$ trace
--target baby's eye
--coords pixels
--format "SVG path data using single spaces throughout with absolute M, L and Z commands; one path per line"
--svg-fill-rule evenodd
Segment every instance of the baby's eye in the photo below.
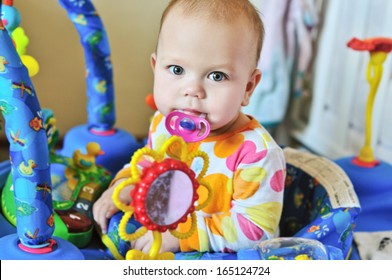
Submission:
M 184 69 L 180 66 L 174 65 L 170 66 L 169 67 L 169 71 L 175 75 L 182 75 L 184 73 Z
M 211 72 L 213 73 L 209 74 L 208 78 L 213 80 L 214 81 L 222 81 L 227 79 L 227 75 L 226 74 L 222 72 L 217 71 L 215 72 Z

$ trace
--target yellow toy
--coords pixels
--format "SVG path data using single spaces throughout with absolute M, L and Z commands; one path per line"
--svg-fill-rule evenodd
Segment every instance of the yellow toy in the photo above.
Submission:
M 83 169 L 86 169 L 90 168 L 96 164 L 96 159 L 99 155 L 103 155 L 104 153 L 101 149 L 99 144 L 95 142 L 89 142 L 86 146 L 86 153 L 82 153 L 79 149 L 74 152 L 72 157 L 75 165 Z
M 383 64 L 386 59 L 388 54 L 392 49 L 392 38 L 377 37 L 361 40 L 354 38 L 347 43 L 347 46 L 355 50 L 364 51 L 369 51 L 370 55 L 370 59 L 368 63 L 366 76 L 370 87 L 366 108 L 365 133 L 365 141 L 364 145 L 361 149 L 359 155 L 356 160 L 357 164 L 369 166 L 374 166 L 378 164 L 374 157 L 373 150 L 371 146 L 372 115 L 374 101 L 383 71 Z
M 132 241 L 141 237 L 150 229 L 153 234 L 153 243 L 149 253 L 145 254 L 138 250 L 132 249 L 127 252 L 126 259 L 163 259 L 167 260 L 174 259 L 174 254 L 170 252 L 159 253 L 161 246 L 161 233 L 169 230 L 172 235 L 180 239 L 185 239 L 190 237 L 196 229 L 196 219 L 195 210 L 200 210 L 208 204 L 211 198 L 211 187 L 203 179 L 208 167 L 209 161 L 206 153 L 199 151 L 188 153 L 185 142 L 181 137 L 172 136 L 158 152 L 146 147 L 138 150 L 131 159 L 130 165 L 131 177 L 118 185 L 114 191 L 113 198 L 116 206 L 123 211 L 124 215 L 119 226 L 119 234 L 122 239 Z M 131 193 L 132 201 L 128 206 L 119 200 L 119 194 L 125 187 L 131 185 L 135 186 Z M 133 215 L 143 225 L 134 233 L 130 234 L 126 233 L 126 225 Z M 208 190 L 208 195 L 205 201 L 196 205 L 195 204 L 199 197 L 197 192 L 198 186 L 203 186 Z M 187 232 L 180 232 L 176 230 L 178 224 L 186 222 L 189 215 L 192 221 L 191 226 Z M 202 168 L 197 175 L 190 167 L 195 158 L 200 158 L 203 162 Z M 174 148 L 179 152 L 180 158 L 176 158 L 171 152 Z M 139 165 L 147 166 L 140 171 Z
M 89 142 L 86 146 L 86 153 L 82 153 L 79 149 L 73 152 L 72 160 L 67 167 L 64 172 L 65 176 L 68 181 L 68 185 L 71 190 L 74 190 L 79 181 L 77 169 L 80 170 L 92 173 L 97 173 L 98 167 L 96 163 L 96 159 L 99 155 L 103 155 L 105 153 L 101 149 L 99 144 L 95 142 Z

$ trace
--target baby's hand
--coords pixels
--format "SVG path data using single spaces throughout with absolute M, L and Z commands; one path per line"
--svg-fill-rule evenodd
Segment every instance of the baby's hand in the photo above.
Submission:
M 162 242 L 160 250 L 160 253 L 165 252 L 171 252 L 175 253 L 179 251 L 180 251 L 180 249 L 179 240 L 175 237 L 168 231 L 162 233 Z M 152 245 L 153 239 L 153 235 L 151 231 L 148 231 L 146 234 L 139 238 L 134 241 L 131 242 L 131 248 L 139 250 L 146 254 L 148 254 L 149 251 Z
M 121 179 L 116 182 L 113 186 L 102 193 L 98 200 L 94 203 L 93 208 L 93 216 L 95 221 L 101 229 L 102 234 L 107 234 L 107 229 L 108 221 L 115 213 L 119 211 L 119 210 L 115 205 L 112 199 L 112 196 L 115 188 L 119 183 L 126 179 Z M 120 194 L 120 200 L 125 203 L 128 204 L 131 200 L 129 195 L 131 186 L 124 188 Z

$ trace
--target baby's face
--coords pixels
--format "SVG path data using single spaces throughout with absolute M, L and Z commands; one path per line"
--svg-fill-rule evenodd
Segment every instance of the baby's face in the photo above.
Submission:
M 157 53 L 152 55 L 152 64 L 154 71 L 154 99 L 159 111 L 165 115 L 175 110 L 181 110 L 186 113 L 196 115 L 205 114 L 211 126 L 212 133 L 229 126 L 235 121 L 238 116 L 242 106 L 247 105 L 251 94 L 260 77 L 260 72 L 255 70 L 256 41 L 252 38 L 252 34 L 247 26 L 239 20 L 234 19 L 232 23 L 226 23 L 207 20 L 203 17 L 187 17 L 173 10 L 166 19 L 162 27 L 157 48 Z

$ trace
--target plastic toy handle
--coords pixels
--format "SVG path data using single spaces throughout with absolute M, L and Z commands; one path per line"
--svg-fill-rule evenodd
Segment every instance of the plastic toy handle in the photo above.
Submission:
M 158 231 L 153 231 L 153 242 L 148 254 L 151 259 L 155 259 L 157 256 L 161 248 L 162 242 L 162 236 L 160 232 Z
M 115 188 L 112 195 L 112 199 L 117 208 L 123 211 L 124 212 L 133 212 L 133 207 L 122 202 L 119 197 L 122 190 L 126 187 L 134 183 L 134 181 L 130 179 L 128 179 L 123 181 L 117 186 Z
M 208 193 L 207 197 L 204 202 L 198 204 L 195 208 L 195 210 L 199 210 L 205 207 L 211 202 L 212 198 L 212 189 L 208 182 L 204 180 L 200 179 L 200 186 L 202 186 L 206 188 Z
M 376 37 L 364 39 L 363 40 L 353 37 L 346 45 L 356 51 L 368 51 L 370 55 L 370 59 L 368 63 L 366 77 L 370 87 L 366 106 L 365 119 L 365 139 L 364 144 L 360 151 L 359 155 L 352 160 L 352 163 L 356 165 L 368 168 L 372 168 L 380 164 L 380 162 L 374 158 L 373 150 L 371 146 L 372 126 L 372 117 L 373 107 L 378 88 L 383 72 L 383 65 L 388 55 L 392 50 L 392 38 L 382 37 Z
M 201 179 L 205 174 L 209 166 L 209 158 L 207 154 L 205 152 L 197 150 L 198 151 L 196 151 L 192 153 L 187 157 L 186 161 L 192 162 L 196 157 L 202 158 L 204 162 L 203 168 L 202 169 L 199 173 L 197 177 L 197 179 Z
M 136 232 L 130 234 L 126 232 L 126 229 L 127 225 L 133 214 L 133 211 L 127 211 L 129 212 L 125 212 L 124 215 L 121 220 L 119 226 L 119 236 L 124 240 L 132 241 L 137 239 L 143 236 L 147 231 L 148 230 L 144 227 L 139 228 Z
M 197 227 L 197 222 L 196 215 L 193 211 L 190 216 L 191 218 L 191 225 L 190 229 L 186 232 L 184 233 L 180 232 L 177 230 L 170 230 L 170 233 L 175 237 L 179 239 L 186 239 L 190 237 L 195 231 Z
M 385 60 L 387 56 L 386 52 L 377 51 L 379 52 L 370 52 L 370 60 L 367 67 L 367 79 L 370 86 L 366 107 L 365 130 L 365 141 L 364 145 L 361 149 L 358 158 L 361 161 L 367 163 L 371 163 L 375 162 L 373 151 L 371 147 L 372 116 L 373 108 L 374 103 L 377 91 L 382 75 L 383 71 L 383 67 L 382 65 Z

